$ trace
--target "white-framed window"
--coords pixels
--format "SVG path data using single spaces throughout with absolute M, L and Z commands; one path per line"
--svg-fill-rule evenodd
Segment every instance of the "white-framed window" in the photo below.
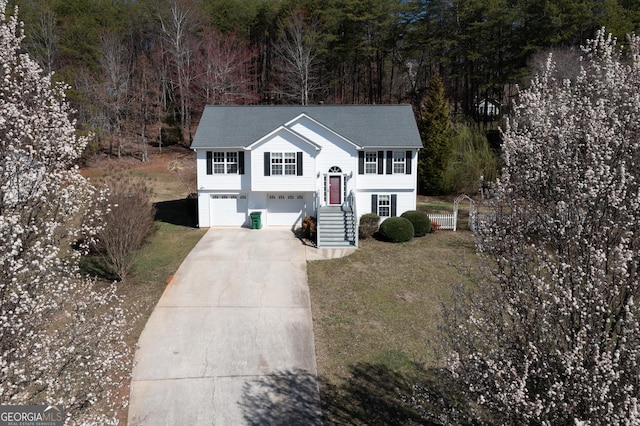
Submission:
M 391 196 L 388 194 L 379 194 L 377 197 L 378 205 L 377 210 L 377 214 L 381 217 L 391 217 Z
M 284 174 L 287 175 L 296 175 L 297 166 L 296 161 L 296 153 L 294 152 L 285 152 L 284 155 Z
M 226 155 L 226 166 L 227 174 L 237 174 L 238 172 L 238 153 L 236 152 L 227 152 Z
M 366 151 L 365 153 L 364 164 L 365 174 L 377 174 L 377 152 L 375 151 Z
M 213 152 L 212 158 L 213 166 L 213 174 L 238 174 L 238 152 Z
M 270 156 L 271 162 L 271 175 L 297 175 L 297 157 L 295 152 L 271 152 Z
M 271 155 L 271 175 L 282 175 L 283 173 L 283 153 L 272 152 Z
M 405 174 L 406 170 L 406 151 L 393 151 L 393 174 Z

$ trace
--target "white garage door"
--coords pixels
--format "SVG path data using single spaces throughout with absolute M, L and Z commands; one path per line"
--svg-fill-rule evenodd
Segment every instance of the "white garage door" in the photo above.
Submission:
M 268 225 L 283 226 L 290 226 L 300 224 L 304 216 L 304 210 L 305 204 L 304 195 L 298 194 L 273 194 L 268 196 Z
M 246 195 L 230 194 L 216 194 L 211 195 L 210 206 L 210 220 L 211 226 L 243 226 L 247 220 L 247 214 L 248 207 Z

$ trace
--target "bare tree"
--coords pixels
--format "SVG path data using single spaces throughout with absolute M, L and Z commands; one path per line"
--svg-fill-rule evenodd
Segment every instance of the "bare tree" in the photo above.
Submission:
M 214 30 L 208 30 L 205 34 L 198 58 L 198 79 L 196 83 L 199 89 L 200 97 L 205 104 L 223 104 L 232 103 L 237 104 L 250 103 L 258 98 L 251 88 L 255 76 L 253 71 L 256 54 L 255 50 L 251 49 L 246 42 L 240 40 L 236 33 L 222 34 Z
M 42 67 L 47 74 L 51 74 L 54 69 L 54 62 L 56 53 L 58 46 L 59 38 L 55 12 L 51 8 L 46 2 L 40 1 L 36 6 L 38 11 L 35 11 L 37 18 L 36 25 L 30 27 L 27 35 L 30 42 L 29 45 L 30 53 L 33 57 Z
M 131 112 L 130 116 L 133 120 L 133 127 L 130 131 L 138 133 L 140 147 L 141 159 L 144 163 L 149 160 L 148 141 L 150 133 L 148 125 L 159 121 L 163 108 L 163 104 L 161 87 L 162 73 L 154 68 L 154 63 L 153 59 L 162 56 L 157 53 L 157 49 L 153 49 L 149 54 L 142 52 L 138 54 L 132 82 L 131 94 L 132 98 Z M 137 123 L 140 128 L 134 128 Z M 156 63 L 161 61 L 157 60 Z
M 130 100 L 130 91 L 132 71 L 132 56 L 121 35 L 114 32 L 103 31 L 100 36 L 101 52 L 100 62 L 102 66 L 103 79 L 98 96 L 104 108 L 107 121 L 107 130 L 110 142 L 110 154 L 112 154 L 113 141 L 116 140 L 117 156 L 121 157 L 123 144 L 122 123 L 128 111 Z
M 308 22 L 304 11 L 292 11 L 288 17 L 279 23 L 280 35 L 274 47 L 276 54 L 275 69 L 279 75 L 279 83 L 275 89 L 276 93 L 287 98 L 296 100 L 303 105 L 308 104 L 312 92 L 318 88 L 319 83 L 318 74 L 318 60 L 321 44 L 321 35 L 316 17 L 312 17 Z
M 194 5 L 190 0 L 172 1 L 168 16 L 159 15 L 160 22 L 164 41 L 175 72 L 175 82 L 178 92 L 180 111 L 180 122 L 183 133 L 186 131 L 191 140 L 191 100 L 190 93 L 194 70 L 194 55 L 197 48 L 197 42 L 193 34 L 198 28 L 198 21 Z

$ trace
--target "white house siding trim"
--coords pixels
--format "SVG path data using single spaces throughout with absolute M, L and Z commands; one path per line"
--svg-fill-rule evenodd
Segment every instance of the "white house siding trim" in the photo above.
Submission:
M 415 191 L 399 190 L 374 190 L 370 191 L 361 191 L 356 194 L 357 211 L 359 216 L 368 213 L 378 213 L 372 210 L 372 194 L 381 195 L 396 195 L 396 216 L 399 216 L 406 211 L 412 210 L 416 210 L 416 195 Z M 387 218 L 380 218 L 383 220 Z
M 288 133 L 302 142 L 306 143 L 315 149 L 319 151 L 320 147 L 310 139 L 304 137 L 304 134 L 298 133 L 289 128 L 284 126 L 281 126 L 266 135 L 257 140 L 247 147 L 250 150 L 268 141 L 278 134 L 282 136 Z
M 228 191 L 232 192 L 237 191 L 249 191 L 251 183 L 250 181 L 251 171 L 251 157 L 248 152 L 245 152 L 244 159 L 244 174 L 207 174 L 207 166 L 206 161 L 207 151 L 214 152 L 237 152 L 242 151 L 235 149 L 215 150 L 198 150 L 196 153 L 197 179 L 197 187 L 199 191 L 205 190 L 212 191 Z
M 287 132 L 279 132 L 271 136 L 270 140 L 265 140 L 261 144 L 254 146 L 250 152 L 252 166 L 251 181 L 251 191 L 266 192 L 270 191 L 305 192 L 310 192 L 315 191 L 315 183 L 316 175 L 315 158 L 317 154 L 316 149 L 300 139 Z M 302 176 L 292 175 L 271 175 L 265 176 L 264 158 L 265 152 L 302 152 Z
M 356 172 L 354 172 L 354 180 L 357 191 L 394 190 L 398 188 L 414 188 L 414 194 L 417 183 L 417 177 L 418 153 L 414 150 L 402 150 L 405 151 L 412 151 L 411 164 L 411 173 L 402 173 L 386 174 L 387 166 L 386 150 L 384 161 L 383 174 L 357 174 L 357 166 L 358 159 L 356 157 Z

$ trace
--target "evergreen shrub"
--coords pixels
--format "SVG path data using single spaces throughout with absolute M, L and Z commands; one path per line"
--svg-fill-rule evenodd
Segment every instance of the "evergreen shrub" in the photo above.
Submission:
M 414 237 L 421 237 L 431 232 L 431 222 L 429 217 L 426 213 L 419 211 L 414 210 L 410 210 L 403 213 L 401 217 L 408 219 L 412 224 L 414 228 Z
M 396 243 L 410 241 L 414 235 L 414 228 L 411 221 L 403 217 L 391 217 L 382 222 L 379 229 L 382 238 L 387 241 Z

